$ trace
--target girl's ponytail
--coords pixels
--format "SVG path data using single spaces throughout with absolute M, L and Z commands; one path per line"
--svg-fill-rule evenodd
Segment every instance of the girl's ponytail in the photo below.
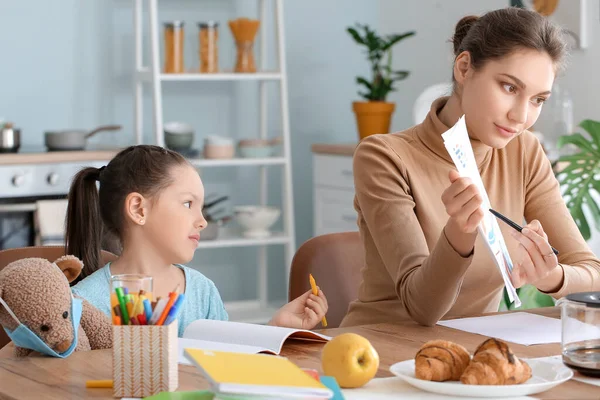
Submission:
M 88 167 L 83 169 L 74 177 L 68 196 L 68 204 L 66 222 L 66 254 L 74 255 L 83 261 L 83 270 L 77 281 L 86 277 L 102 267 L 102 259 L 101 254 L 103 231 L 103 222 L 100 214 L 99 195 L 96 183 L 100 178 L 103 168 Z

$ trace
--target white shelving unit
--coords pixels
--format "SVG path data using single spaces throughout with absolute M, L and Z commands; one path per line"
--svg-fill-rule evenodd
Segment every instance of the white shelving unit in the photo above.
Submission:
M 198 159 L 190 158 L 189 160 L 194 166 L 199 167 L 215 167 L 238 166 L 256 166 L 279 165 L 286 165 L 286 158 L 282 157 L 270 157 L 268 158 L 237 158 L 225 160 L 215 159 Z
M 207 74 L 193 73 L 171 74 L 159 73 L 159 80 L 163 82 L 176 81 L 226 81 L 261 80 L 266 81 L 281 80 L 281 73 L 275 71 L 273 72 L 241 73 L 217 73 Z M 150 70 L 145 69 L 137 71 L 138 79 L 143 81 L 150 82 L 152 81 L 153 75 Z
M 259 86 L 259 114 L 260 118 L 259 133 L 260 138 L 267 138 L 267 92 L 266 83 L 274 81 L 279 83 L 280 98 L 281 126 L 283 155 L 279 157 L 259 158 L 236 158 L 227 160 L 205 159 L 189 159 L 192 164 L 199 168 L 210 167 L 257 167 L 260 173 L 260 195 L 257 204 L 267 205 L 267 182 L 266 167 L 283 167 L 281 188 L 282 192 L 282 205 L 283 231 L 274 233 L 269 238 L 255 239 L 225 234 L 213 241 L 200 241 L 198 249 L 228 248 L 254 246 L 258 248 L 257 262 L 258 298 L 247 301 L 226 302 L 225 305 L 232 320 L 257 323 L 263 323 L 269 320 L 278 305 L 269 304 L 267 245 L 285 245 L 285 288 L 289 278 L 289 269 L 295 249 L 292 183 L 288 100 L 283 21 L 283 0 L 274 0 L 275 19 L 275 47 L 278 63 L 277 71 L 267 71 L 267 38 L 265 24 L 267 20 L 267 0 L 257 0 L 259 17 L 261 21 L 259 51 L 257 62 L 259 69 L 256 73 L 238 73 L 225 71 L 213 74 L 192 73 L 174 74 L 161 73 L 160 40 L 158 9 L 158 0 L 133 0 L 134 6 L 135 62 L 134 113 L 134 127 L 137 143 L 143 143 L 142 127 L 143 123 L 143 96 L 145 85 L 149 86 L 152 93 L 153 105 L 152 114 L 154 136 L 156 145 L 164 146 L 162 92 L 164 83 L 176 81 L 256 81 Z M 150 39 L 150 66 L 143 65 L 143 47 L 142 43 L 143 31 L 142 10 L 144 6 L 148 7 L 148 20 Z

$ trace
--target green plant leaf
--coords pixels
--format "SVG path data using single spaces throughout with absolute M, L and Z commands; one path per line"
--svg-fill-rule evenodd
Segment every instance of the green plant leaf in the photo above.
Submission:
M 368 47 L 370 52 L 376 52 L 381 49 L 380 48 L 380 40 L 379 38 L 374 31 L 370 30 L 366 25 L 365 28 L 365 42 Z
M 577 209 L 576 206 L 573 209 L 572 215 L 582 235 L 587 242 L 591 237 L 591 232 L 589 224 L 583 212 L 583 209 L 580 202 Z
M 595 143 L 589 141 L 589 140 L 579 133 L 575 133 L 570 135 L 565 136 L 561 136 L 557 142 L 558 148 L 562 148 L 565 144 L 572 144 L 584 151 L 587 151 L 593 153 L 599 150 L 595 147 Z
M 583 121 L 578 125 L 584 130 L 589 133 L 597 148 L 600 149 L 600 122 L 588 119 Z
M 507 291 L 504 288 L 502 299 L 498 311 L 517 310 L 545 307 L 553 307 L 555 303 L 554 299 L 550 296 L 541 292 L 534 286 L 528 284 L 516 289 L 518 295 L 522 303 L 521 307 L 518 308 L 514 306 L 514 303 L 510 303 Z
M 591 195 L 589 191 L 585 194 L 585 202 L 594 220 L 596 230 L 600 231 L 600 209 Z
M 394 45 L 400 41 L 404 39 L 415 35 L 417 33 L 414 31 L 410 31 L 402 34 L 393 34 L 386 36 L 385 44 L 383 45 L 382 49 L 384 52 L 388 50 Z
M 558 143 L 559 147 L 569 144 L 576 146 L 580 151 L 575 154 L 560 157 L 558 161 L 566 164 L 556 175 L 561 186 L 562 194 L 567 202 L 567 206 L 584 239 L 589 240 L 591 236 L 590 224 L 584 213 L 584 207 L 588 210 L 594 221 L 595 228 L 600 231 L 600 207 L 592 195 L 592 191 L 600 195 L 600 182 L 596 177 L 600 175 L 600 123 L 592 120 L 584 120 L 579 126 L 590 134 L 590 140 L 578 132 L 570 135 L 560 136 Z
M 569 161 L 570 162 L 575 162 L 581 160 L 581 161 L 596 160 L 597 158 L 594 154 L 590 154 L 578 153 L 579 154 L 571 155 L 565 155 L 560 157 L 557 161 L 557 163 Z
M 356 77 L 356 82 L 365 86 L 368 90 L 372 90 L 372 86 L 370 82 L 368 82 L 365 78 L 361 77 Z
M 357 43 L 365 45 L 366 44 L 364 40 L 359 34 L 355 28 L 349 27 L 348 29 L 347 27 L 347 31 Z
M 410 72 L 405 70 L 400 70 L 398 71 L 393 71 L 392 76 L 394 80 L 402 80 L 406 78 L 410 75 Z

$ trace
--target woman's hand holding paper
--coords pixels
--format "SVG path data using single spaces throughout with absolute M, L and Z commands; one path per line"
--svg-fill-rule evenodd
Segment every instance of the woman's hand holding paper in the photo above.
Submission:
M 461 256 L 466 257 L 472 253 L 476 236 L 476 231 L 479 224 L 484 219 L 484 212 L 482 208 L 483 199 L 477 187 L 469 178 L 461 177 L 457 171 L 453 170 L 448 174 L 451 184 L 443 193 L 441 198 L 443 203 L 450 218 L 445 227 L 444 231 L 450 244 Z

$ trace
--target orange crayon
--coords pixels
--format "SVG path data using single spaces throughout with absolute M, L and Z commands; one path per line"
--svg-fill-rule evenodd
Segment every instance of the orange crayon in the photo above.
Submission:
M 315 279 L 314 278 L 311 273 L 310 275 L 309 273 L 309 280 L 312 292 L 313 295 L 318 296 L 318 290 Z M 323 327 L 327 327 L 327 321 L 325 315 L 322 320 L 322 323 Z

